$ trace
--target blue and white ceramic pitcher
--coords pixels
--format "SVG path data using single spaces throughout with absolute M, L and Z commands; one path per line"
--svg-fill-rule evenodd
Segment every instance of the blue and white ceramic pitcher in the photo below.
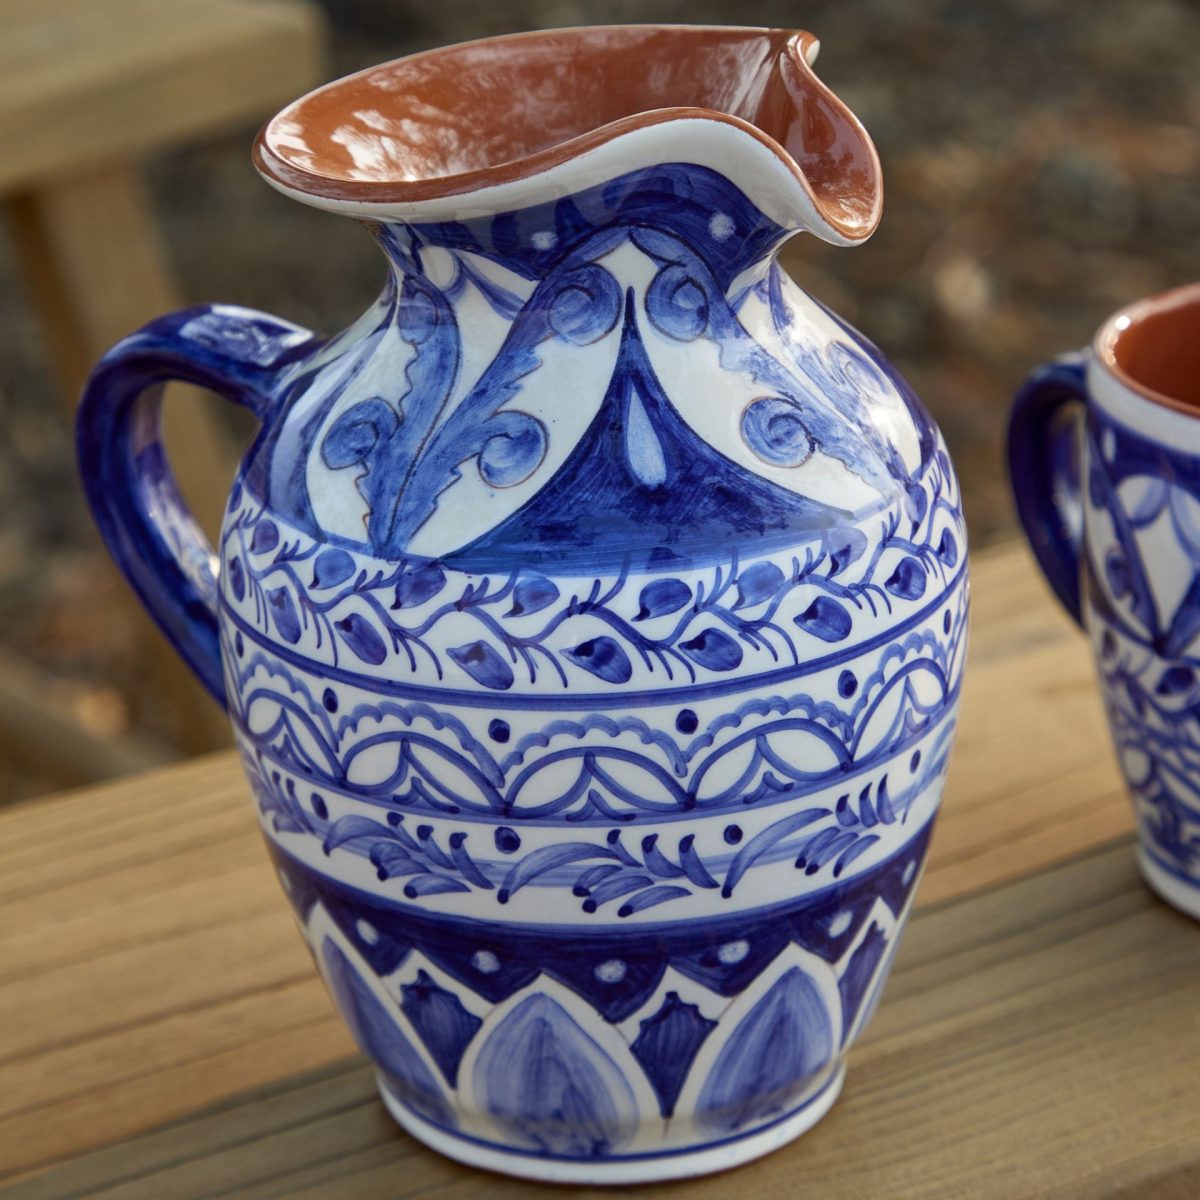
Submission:
M 691 1175 L 748 1160 L 802 1133 L 831 1107 L 843 1080 L 845 1053 L 876 1005 L 917 885 L 947 769 L 966 646 L 965 531 L 952 467 L 931 419 L 877 349 L 788 280 L 775 256 L 798 231 L 848 245 L 873 232 L 882 202 L 877 157 L 859 123 L 813 76 L 810 35 L 749 29 L 633 27 L 559 31 L 479 42 L 404 59 L 319 89 L 271 120 L 256 145 L 259 171 L 288 196 L 365 223 L 388 259 L 385 292 L 352 328 L 328 340 L 266 315 L 218 305 L 166 316 L 113 348 L 91 378 L 80 415 L 79 450 L 88 496 L 112 552 L 168 635 L 230 713 L 270 853 L 334 1000 L 377 1070 L 385 1104 L 414 1136 L 455 1158 L 534 1178 L 613 1182 Z M 253 410 L 262 427 L 234 486 L 217 551 L 205 543 L 179 497 L 159 444 L 156 384 L 169 378 L 198 382 Z

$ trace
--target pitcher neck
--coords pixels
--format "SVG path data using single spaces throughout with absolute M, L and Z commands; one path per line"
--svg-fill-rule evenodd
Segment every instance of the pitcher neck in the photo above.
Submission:
M 487 264 L 534 284 L 567 265 L 598 261 L 640 232 L 644 241 L 655 240 L 662 253 L 683 255 L 698 262 L 723 294 L 762 277 L 784 241 L 795 232 L 764 213 L 735 184 L 715 169 L 690 163 L 667 163 L 630 172 L 549 202 L 446 222 L 386 222 L 371 227 L 398 278 L 418 277 L 439 288 L 461 286 L 465 273 L 479 274 L 478 268 Z

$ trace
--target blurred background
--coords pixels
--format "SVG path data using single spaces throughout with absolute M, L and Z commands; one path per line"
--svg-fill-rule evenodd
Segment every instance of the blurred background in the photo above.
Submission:
M 823 42 L 818 72 L 863 120 L 880 150 L 887 190 L 882 228 L 866 246 L 847 251 L 799 237 L 785 251 L 786 266 L 801 284 L 873 338 L 905 373 L 941 425 L 958 465 L 975 549 L 1015 531 L 1000 458 L 1008 398 L 1025 371 L 1039 359 L 1086 342 L 1104 315 L 1129 299 L 1200 277 L 1200 7 L 1186 0 L 905 2 L 885 0 L 642 0 L 613 3 L 549 0 L 139 0 L 0 0 L 0 163 L 10 227 L 0 247 L 0 804 L 215 747 L 225 740 L 217 709 L 190 687 L 139 614 L 99 545 L 77 487 L 68 419 L 83 360 L 142 320 L 178 302 L 226 301 L 262 308 L 324 332 L 356 319 L 381 287 L 384 264 L 370 238 L 350 223 L 285 201 L 257 178 L 248 161 L 253 132 L 281 103 L 323 80 L 436 44 L 533 28 L 612 22 L 734 23 L 810 28 Z M 206 419 L 221 446 L 184 481 L 203 509 L 226 492 L 234 448 L 251 430 L 216 402 Z M 69 311 L 78 288 L 100 314 L 66 347 L 56 315 Z M 37 144 L 22 175 L 5 138 Z M 119 306 L 108 297 L 143 284 Z M 188 95 L 189 70 L 205 87 Z

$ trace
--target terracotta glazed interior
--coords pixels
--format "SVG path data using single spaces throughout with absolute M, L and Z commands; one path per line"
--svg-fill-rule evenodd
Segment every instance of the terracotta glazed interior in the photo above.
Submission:
M 556 30 L 473 42 L 404 58 L 327 85 L 285 109 L 263 131 L 256 150 L 260 168 L 287 185 L 334 198 L 419 200 L 528 176 L 629 129 L 695 110 L 746 123 L 780 146 L 798 166 L 828 220 L 850 237 L 869 234 L 879 213 L 878 167 L 873 148 L 852 113 L 815 78 L 804 55 L 817 47 L 812 35 L 781 30 L 698 27 L 627 26 Z
M 1200 284 L 1147 302 L 1115 322 L 1102 353 L 1106 361 L 1132 386 L 1156 400 L 1192 411 L 1200 409 Z

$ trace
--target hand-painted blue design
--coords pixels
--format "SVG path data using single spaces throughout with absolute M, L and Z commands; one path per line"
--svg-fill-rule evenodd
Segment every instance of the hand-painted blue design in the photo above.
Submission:
M 461 646 L 448 648 L 447 655 L 477 682 L 490 689 L 503 690 L 511 687 L 514 681 L 513 671 L 492 645 L 479 640 Z
M 455 994 L 439 986 L 422 969 L 413 983 L 402 986 L 401 1009 L 419 1035 L 451 1087 L 456 1087 L 458 1070 L 465 1048 L 483 1022 L 467 1010 Z
M 668 577 L 651 581 L 642 588 L 639 597 L 639 606 L 635 621 L 650 619 L 677 612 L 692 600 L 692 589 L 678 579 Z
M 1187 450 L 1149 439 L 1112 418 L 1094 404 L 1088 406 L 1083 490 L 1088 512 L 1088 549 L 1083 562 L 1082 591 L 1067 595 L 1087 612 L 1112 735 L 1135 803 L 1146 852 L 1178 881 L 1200 888 L 1200 788 L 1196 783 L 1200 754 L 1200 722 L 1195 683 L 1200 660 L 1200 461 Z M 1166 594 L 1152 582 L 1151 560 L 1161 570 L 1169 561 L 1185 583 Z
M 741 425 L 742 435 L 755 454 L 765 462 L 774 466 L 795 467 L 802 465 L 813 453 L 815 446 L 814 439 L 791 404 L 782 399 L 769 397 L 753 401 L 743 412 Z
M 852 619 L 846 607 L 837 600 L 826 596 L 817 596 L 804 613 L 794 619 L 796 624 L 805 631 L 826 642 L 838 642 L 846 639 L 851 631 Z
M 633 293 L 626 296 L 623 333 L 611 383 L 597 415 L 564 464 L 519 511 L 446 560 L 458 570 L 481 572 L 501 570 L 514 561 L 570 571 L 574 562 L 590 572 L 618 568 L 632 560 L 645 561 L 659 546 L 700 561 L 711 558 L 714 547 L 736 544 L 738 530 L 758 530 L 765 546 L 774 530 L 776 543 L 797 541 L 797 528 L 830 526 L 840 514 L 741 469 L 709 448 L 679 416 L 652 369 L 638 330 Z
M 577 994 L 608 1021 L 623 1021 L 650 1000 L 668 967 L 721 997 L 740 995 L 792 942 L 831 965 L 843 960 L 871 917 L 872 908 L 880 899 L 894 915 L 904 911 L 926 852 L 931 829 L 927 824 L 893 857 L 857 877 L 757 912 L 638 927 L 531 927 L 456 918 L 425 912 L 415 906 L 367 896 L 300 865 L 277 848 L 270 849 L 293 904 L 304 917 L 318 900 L 382 976 L 416 949 L 450 977 L 494 1005 L 527 988 L 542 972 Z M 597 975 L 597 967 L 616 958 L 625 968 L 618 979 Z M 360 920 L 370 927 L 374 940 L 365 943 L 358 932 Z
M 844 1034 L 848 1035 L 853 1026 L 869 986 L 877 974 L 879 964 L 887 948 L 888 939 L 878 924 L 872 923 L 851 956 L 850 960 L 839 981 L 844 1018 Z
M 466 831 L 450 834 L 446 851 L 440 848 L 430 826 L 418 825 L 415 838 L 406 828 L 402 813 L 389 812 L 386 823 L 358 814 L 344 816 L 325 826 L 323 846 L 326 855 L 343 848 L 368 856 L 381 881 L 404 879 L 403 894 L 409 898 L 475 890 L 493 891 L 502 906 L 528 886 L 568 886 L 589 915 L 613 904 L 619 920 L 705 890 L 718 890 L 725 900 L 733 896 L 747 872 L 757 865 L 794 859 L 794 868 L 809 877 L 823 871 L 834 880 L 880 841 L 879 827 L 891 827 L 906 817 L 908 799 L 928 785 L 922 777 L 900 800 L 899 813 L 892 803 L 885 774 L 876 786 L 867 784 L 859 793 L 857 813 L 850 805 L 848 793 L 840 798 L 835 809 L 814 807 L 787 814 L 763 829 L 728 858 L 713 858 L 707 865 L 696 852 L 692 832 L 680 837 L 672 857 L 663 851 L 657 834 L 647 835 L 636 848 L 625 845 L 621 829 L 611 829 L 602 841 L 564 841 L 534 849 L 502 864 L 477 861 L 468 848 Z M 931 759 L 935 772 L 944 770 L 944 751 Z M 516 856 L 519 841 L 507 855 Z
M 605 1157 L 629 1140 L 637 1128 L 638 1115 L 636 1098 L 620 1069 L 557 1001 L 537 992 L 520 1001 L 488 1035 L 474 1066 L 474 1093 L 485 1112 L 517 1142 L 546 1153 L 583 1159 Z
M 702 1016 L 698 1006 L 683 1002 L 675 991 L 666 993 L 661 1007 L 655 1014 L 641 1022 L 639 1035 L 631 1045 L 631 1051 L 642 1065 L 659 1099 L 661 1112 L 664 1117 L 670 1117 L 691 1065 L 701 1045 L 718 1023 Z
M 360 1049 L 372 1059 L 383 1073 L 390 1091 L 421 1115 L 438 1123 L 453 1126 L 456 1122 L 453 1110 L 416 1049 L 411 1045 L 365 980 L 360 977 L 345 955 L 333 942 L 326 939 L 321 947 L 320 955 L 332 994 Z
M 835 1055 L 834 1033 L 821 992 L 799 967 L 789 968 L 750 1010 L 726 1042 L 710 1072 L 697 1104 L 696 1122 L 716 1133 L 730 1133 L 788 1110 L 814 1082 L 819 1073 L 831 1064 Z
M 769 260 L 785 233 L 719 173 L 677 163 L 633 173 L 534 208 L 451 223 L 377 228 L 393 271 L 374 310 L 329 344 L 248 314 L 193 313 L 132 339 L 100 373 L 80 431 L 84 454 L 115 431 L 126 458 L 89 486 L 110 543 L 216 694 L 224 686 L 273 857 L 336 999 L 399 1105 L 447 1130 L 461 1101 L 507 1145 L 575 1160 L 620 1155 L 648 1120 L 692 1145 L 783 1117 L 828 1077 L 833 1031 L 846 1030 L 876 1001 L 902 915 L 923 857 L 952 734 L 965 624 L 964 542 L 955 483 L 931 422 L 875 349 L 845 325 L 836 333 Z M 188 378 L 215 383 L 264 421 L 233 495 L 222 538 L 220 608 L 211 557 L 177 498 L 139 390 L 181 367 Z M 1142 684 L 1159 706 L 1186 705 L 1192 690 L 1181 669 Z M 711 396 L 688 394 L 675 366 L 685 354 L 712 377 Z M 1138 592 L 1137 572 L 1115 557 L 1106 578 L 1122 594 Z M 730 410 L 717 437 L 698 402 L 728 394 Z M 703 1130 L 676 1109 L 700 1094 Z
M 543 610 L 556 601 L 560 595 L 559 589 L 552 581 L 541 576 L 525 577 L 517 582 L 512 591 L 512 604 L 505 616 L 526 616 Z
M 220 660 L 217 606 L 218 588 L 213 554 L 182 499 L 169 468 L 159 428 L 158 386 L 168 377 L 210 389 L 263 419 L 276 410 L 285 377 L 298 360 L 309 358 L 321 344 L 309 331 L 265 314 L 231 306 L 189 308 L 154 321 L 112 348 L 92 373 L 80 403 L 76 427 L 76 450 L 88 502 L 109 550 L 160 627 L 220 704 L 225 698 Z M 241 484 L 233 492 L 234 507 L 241 501 Z
M 633 670 L 629 657 L 615 640 L 607 636 L 600 636 L 585 641 L 570 649 L 563 651 L 564 656 L 593 675 L 607 682 L 619 684 L 628 682 L 632 676 Z
M 883 653 L 873 674 L 857 682 L 843 707 L 802 694 L 747 700 L 717 716 L 705 727 L 654 730 L 637 717 L 615 720 L 598 713 L 579 720 L 552 720 L 537 733 L 524 735 L 502 755 L 497 748 L 508 739 L 481 740 L 451 715 L 426 705 L 386 702 L 330 712 L 321 695 L 311 696 L 304 678 L 256 653 L 239 668 L 239 678 L 248 682 L 232 691 L 232 716 L 259 751 L 316 786 L 348 790 L 359 798 L 405 810 L 567 820 L 574 824 L 599 824 L 796 799 L 877 769 L 943 720 L 958 696 L 952 669 L 963 627 L 958 625 L 945 644 L 931 635 L 911 635 Z M 358 767 L 363 755 L 389 745 L 397 749 L 394 772 L 368 783 Z M 807 769 L 795 754 L 801 737 L 824 749 L 825 762 Z M 752 758 L 730 778 L 723 766 L 748 743 L 754 746 Z M 455 787 L 449 790 L 431 765 L 439 760 L 454 771 Z M 637 751 L 605 742 L 633 733 L 644 748 Z M 874 800 L 857 812 L 865 826 L 880 818 Z M 944 765 L 944 757 L 929 759 L 922 780 L 935 778 Z M 379 731 L 364 741 L 357 732 L 370 721 Z M 879 714 L 892 714 L 890 728 L 880 726 Z
M 354 613 L 358 627 L 373 627 L 372 653 L 385 646 L 399 676 L 429 664 L 439 680 L 458 673 L 449 645 L 437 645 L 437 629 L 444 620 L 456 623 L 464 612 L 479 628 L 479 644 L 493 648 L 504 666 L 494 678 L 503 679 L 510 663 L 515 677 L 537 682 L 548 668 L 563 690 L 593 678 L 616 684 L 625 670 L 614 666 L 612 679 L 590 668 L 597 620 L 637 673 L 692 680 L 729 673 L 733 650 L 707 657 L 703 650 L 712 621 L 747 663 L 757 658 L 761 669 L 813 659 L 816 646 L 852 643 L 856 613 L 893 612 L 899 624 L 908 605 L 927 602 L 929 592 L 951 595 L 962 579 L 936 549 L 950 481 L 936 460 L 923 481 L 931 496 L 921 530 L 905 535 L 895 515 L 868 535 L 853 526 L 824 532 L 820 548 L 777 562 L 767 558 L 742 568 L 737 555 L 693 585 L 666 573 L 648 582 L 623 573 L 607 587 L 597 578 L 589 589 L 519 572 L 497 585 L 429 561 L 402 559 L 398 564 L 369 559 L 338 588 L 313 588 L 300 566 L 320 553 L 321 543 L 296 538 L 259 557 L 251 547 L 267 510 L 250 500 L 227 521 L 223 543 L 232 600 L 253 600 L 254 623 L 242 625 L 248 635 L 260 631 L 293 647 L 308 630 L 313 640 L 306 653 L 339 665 L 342 640 L 333 623 Z M 565 640 L 568 627 L 580 629 L 580 641 Z M 527 619 L 535 611 L 547 614 L 535 627 Z

